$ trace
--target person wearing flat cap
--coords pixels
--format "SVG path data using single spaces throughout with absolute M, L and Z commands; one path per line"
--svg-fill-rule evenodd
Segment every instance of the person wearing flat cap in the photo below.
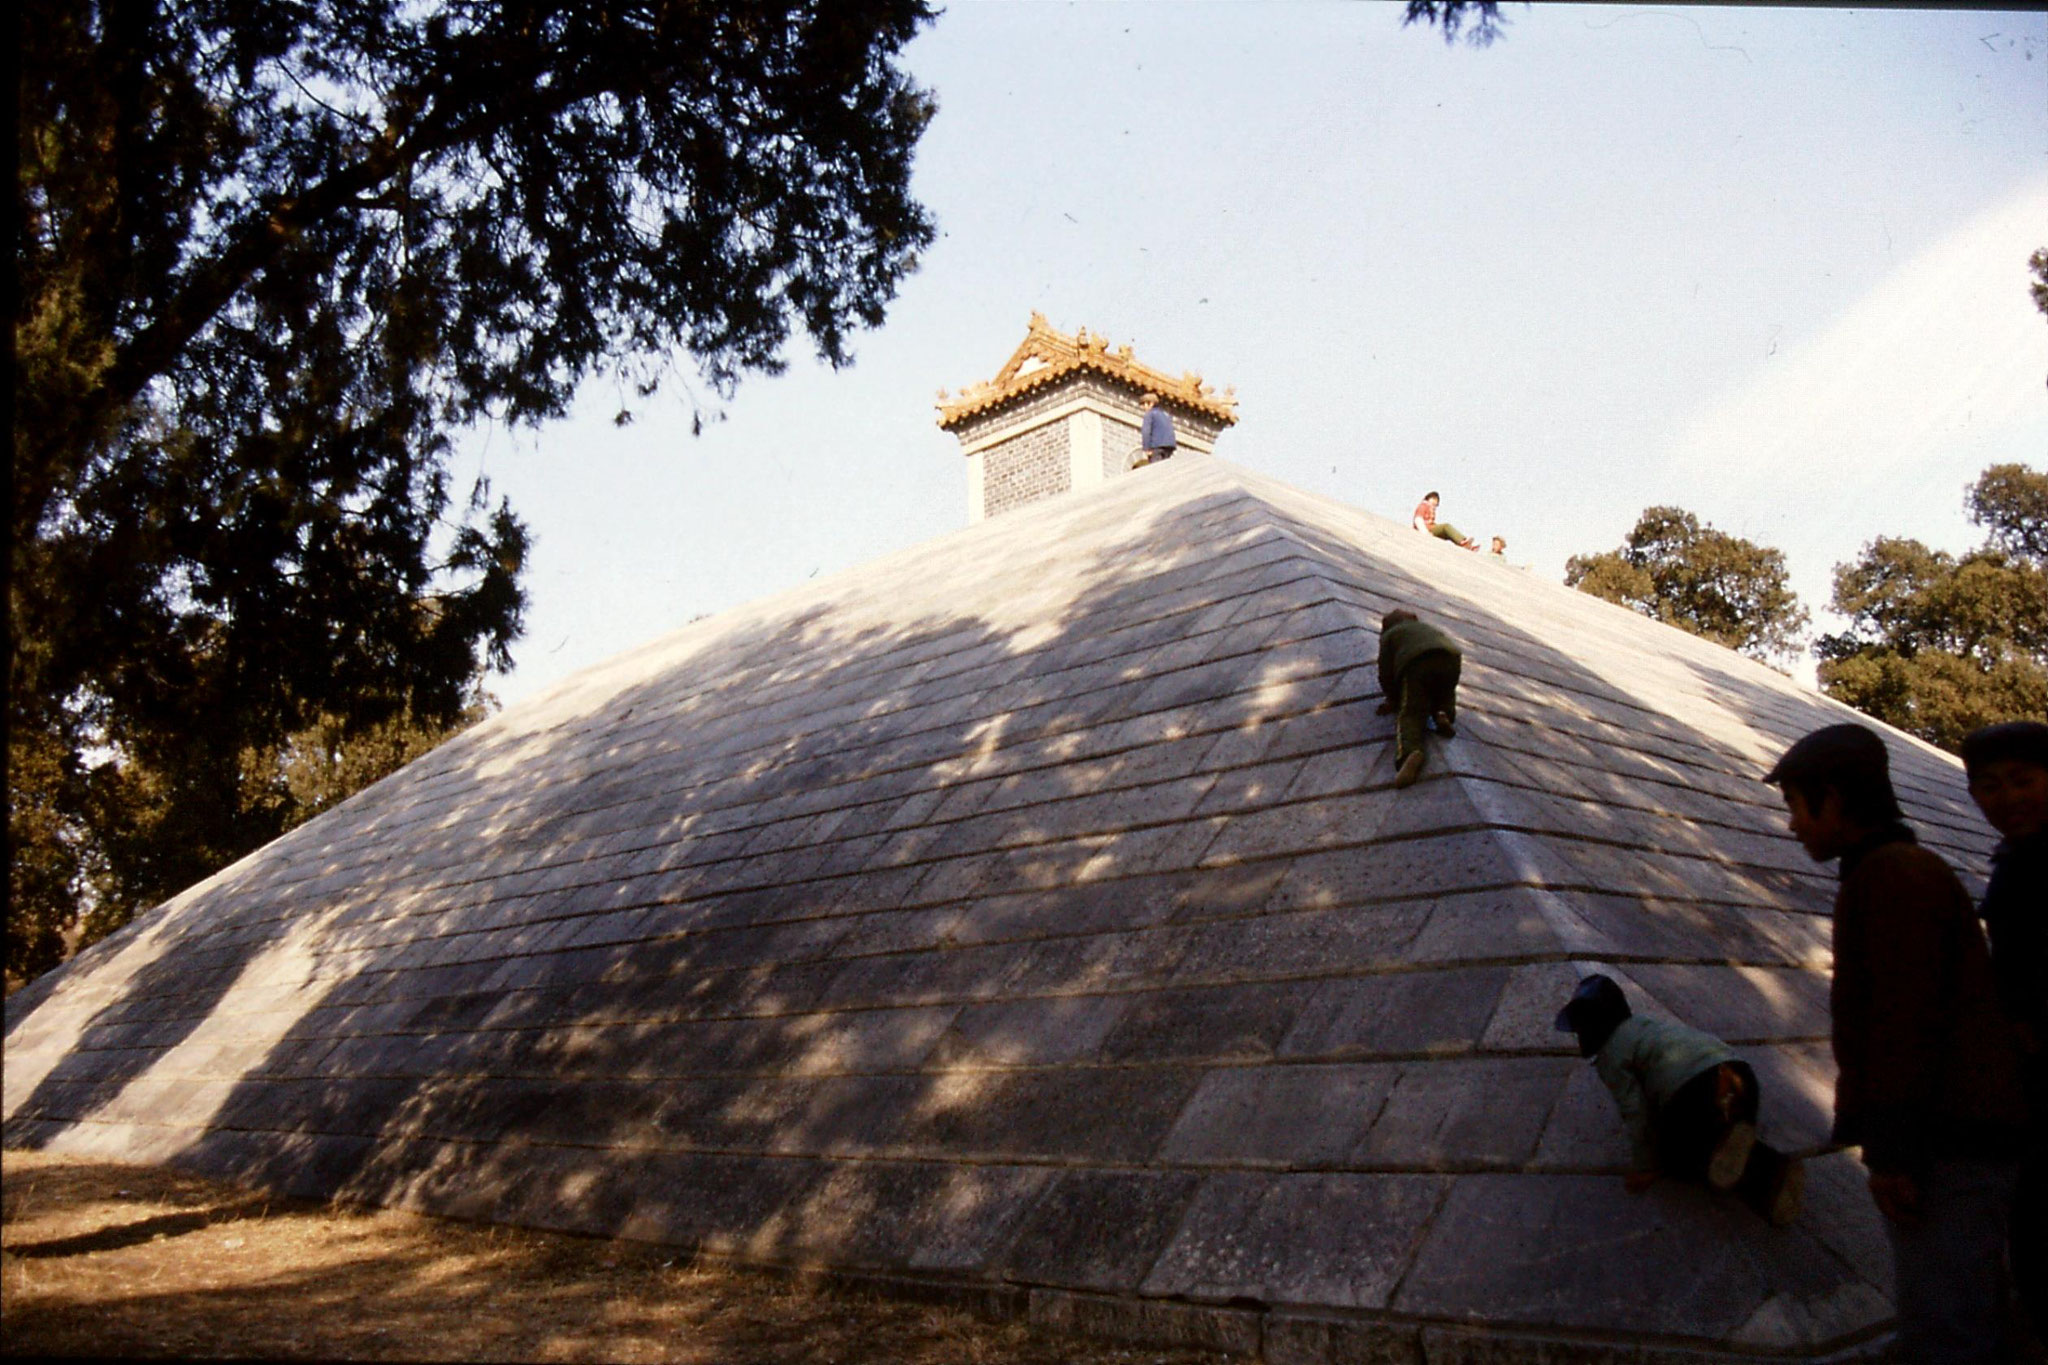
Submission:
M 2003 840 L 1993 853 L 1993 871 L 1980 908 L 1989 936 L 1992 971 L 2001 1001 L 2019 1036 L 2028 1112 L 2028 1130 L 2011 1225 L 2010 1256 L 2013 1278 L 2037 1339 L 2048 1344 L 2048 722 L 2016 721 L 1979 728 L 1964 739 L 1961 749 L 1972 798 Z
M 1793 744 L 1763 780 L 1780 788 L 1791 832 L 1815 861 L 1838 861 L 1839 885 L 1833 912 L 1832 1046 L 1838 1069 L 1833 1140 L 1860 1150 L 1894 1257 L 1898 1329 L 1903 1358 L 1915 1363 L 2000 1361 L 2006 1358 L 2004 1249 L 2026 1118 L 2014 1035 L 1997 998 L 1985 940 L 1966 891 L 1943 859 L 1919 845 L 1896 803 L 1885 744 L 1868 726 L 1841 723 L 1812 732 Z

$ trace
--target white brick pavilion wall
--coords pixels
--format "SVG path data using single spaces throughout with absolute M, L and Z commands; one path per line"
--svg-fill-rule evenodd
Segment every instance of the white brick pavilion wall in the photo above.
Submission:
M 1128 473 L 1139 445 L 1142 410 L 1134 394 L 1095 375 L 1078 375 L 1019 401 L 979 415 L 954 430 L 968 459 L 969 521 L 983 520 L 1063 493 L 1093 487 Z M 1182 448 L 1211 453 L 1222 426 L 1216 421 L 1187 413 L 1169 404 Z

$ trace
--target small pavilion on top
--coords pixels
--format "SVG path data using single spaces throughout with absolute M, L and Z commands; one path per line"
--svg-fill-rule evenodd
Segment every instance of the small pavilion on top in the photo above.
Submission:
M 1025 339 L 991 380 L 938 396 L 939 427 L 955 434 L 968 461 L 968 512 L 971 523 L 1062 493 L 1096 486 L 1130 471 L 1138 446 L 1142 395 L 1153 392 L 1173 419 L 1180 448 L 1210 454 L 1221 431 L 1237 422 L 1234 388 L 1219 395 L 1195 372 L 1172 377 L 1137 360 L 1129 343 L 1112 349 L 1107 338 L 1082 328 L 1070 337 L 1051 327 L 1043 315 L 1033 311 Z

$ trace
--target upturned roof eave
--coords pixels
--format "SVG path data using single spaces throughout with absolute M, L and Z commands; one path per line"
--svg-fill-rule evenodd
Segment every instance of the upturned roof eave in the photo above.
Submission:
M 952 396 L 942 390 L 936 406 L 940 428 L 947 431 L 972 418 L 987 415 L 1077 373 L 1092 373 L 1133 392 L 1158 394 L 1162 403 L 1187 415 L 1199 416 L 1227 427 L 1236 423 L 1234 390 L 1214 397 L 1199 375 L 1169 376 L 1135 359 L 1128 345 L 1111 350 L 1106 339 L 1083 328 L 1071 337 L 1055 330 L 1041 314 L 1033 313 L 1026 336 L 993 379 Z M 1022 373 L 1023 364 L 1035 358 L 1041 367 Z

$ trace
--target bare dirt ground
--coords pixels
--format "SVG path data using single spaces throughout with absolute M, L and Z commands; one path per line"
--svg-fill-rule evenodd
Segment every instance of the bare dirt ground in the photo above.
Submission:
M 804 1287 L 788 1277 L 690 1261 L 671 1248 L 445 1221 L 402 1212 L 286 1200 L 164 1169 L 7 1151 L 0 1167 L 5 1209 L 0 1248 L 0 1355 L 27 1356 L 457 1361 L 813 1363 L 843 1365 L 1220 1365 L 1231 1358 L 1196 1351 L 1120 1348 L 1018 1323 L 992 1323 L 955 1311 Z

